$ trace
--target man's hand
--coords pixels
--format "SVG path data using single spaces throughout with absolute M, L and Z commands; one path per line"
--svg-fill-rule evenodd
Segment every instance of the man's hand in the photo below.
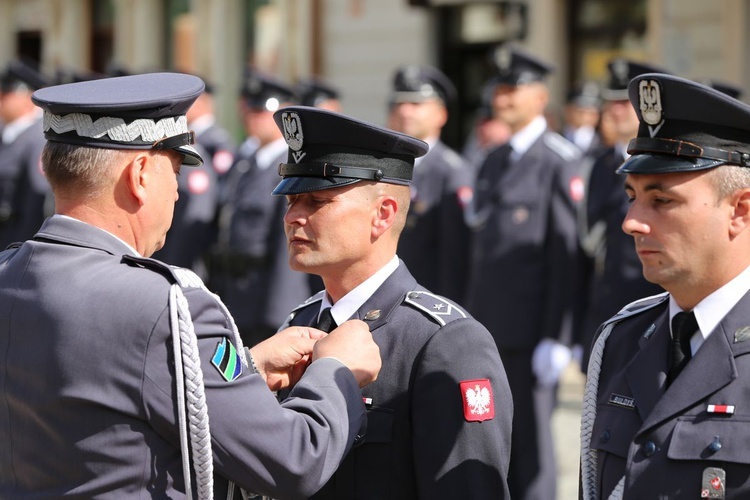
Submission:
M 381 360 L 379 348 L 374 341 L 366 323 L 359 320 L 350 320 L 345 322 L 315 344 L 312 356 L 313 361 L 322 358 L 329 357 L 337 359 L 352 371 L 361 388 L 377 379 L 381 366 Z
M 281 331 L 250 349 L 250 353 L 252 357 L 259 374 L 265 379 L 268 386 L 271 390 L 280 390 L 293 386 L 301 377 L 309 363 L 316 341 L 326 336 L 325 332 L 309 327 L 290 327 Z

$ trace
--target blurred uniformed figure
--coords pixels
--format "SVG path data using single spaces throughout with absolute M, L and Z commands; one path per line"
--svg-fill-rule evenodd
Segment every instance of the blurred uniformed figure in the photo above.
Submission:
M 4 125 L 0 139 L 0 251 L 12 242 L 25 240 L 32 237 L 46 216 L 51 213 L 53 203 L 50 194 L 50 189 L 42 170 L 41 155 L 45 142 L 42 132 L 42 113 L 31 101 L 32 92 L 49 84 L 48 79 L 34 68 L 31 64 L 16 58 L 11 61 L 0 76 L 0 120 Z
M 585 157 L 593 157 L 598 155 L 602 146 L 601 140 L 597 128 L 600 120 L 601 102 L 599 85 L 592 81 L 586 81 L 574 87 L 568 94 L 564 111 L 564 123 L 562 135 L 579 148 Z
M 419 282 L 434 292 L 456 300 L 464 297 L 468 257 L 468 230 L 465 220 L 464 209 L 473 196 L 473 172 L 466 160 L 440 140 L 441 131 L 448 118 L 448 105 L 456 98 L 456 90 L 449 78 L 437 69 L 429 66 L 408 65 L 398 69 L 394 75 L 390 98 L 389 124 L 392 129 L 428 142 L 430 152 L 416 160 L 411 187 L 411 202 L 405 228 L 399 242 L 399 254 Z
M 472 254 L 466 307 L 494 336 L 510 382 L 515 407 L 509 480 L 511 496 L 516 499 L 555 499 L 556 474 L 550 420 L 556 398 L 556 385 L 560 374 L 570 361 L 571 293 L 576 277 L 575 267 L 577 247 L 575 204 L 582 196 L 582 181 L 579 176 L 580 152 L 575 146 L 549 128 L 544 116 L 549 94 L 544 80 L 553 67 L 513 46 L 501 46 L 494 52 L 497 71 L 494 101 L 496 115 L 508 124 L 513 132 L 509 142 L 489 154 L 479 172 L 471 216 L 472 232 Z
M 298 104 L 337 112 L 341 112 L 340 92 L 329 83 L 317 77 L 310 77 L 299 80 L 295 86 L 295 93 Z
M 730 82 L 713 79 L 706 78 L 697 80 L 697 82 L 715 89 L 733 98 L 738 100 L 742 98 L 743 91 L 741 87 Z
M 696 498 L 743 499 L 750 497 L 750 453 L 747 447 L 750 407 L 745 403 L 750 387 L 750 212 L 750 107 L 716 90 L 688 80 L 664 74 L 645 73 L 629 83 L 629 98 L 640 120 L 637 137 L 628 144 L 629 159 L 619 168 L 630 205 L 621 228 L 633 239 L 646 279 L 663 287 L 669 292 L 633 302 L 604 323 L 597 332 L 587 379 L 581 427 L 581 495 L 584 500 L 654 498 L 675 500 Z
M 638 298 L 661 292 L 662 288 L 643 279 L 641 265 L 631 238 L 621 230 L 621 224 L 629 205 L 628 198 L 622 189 L 623 178 L 615 172 L 627 157 L 627 144 L 638 133 L 638 117 L 627 96 L 627 84 L 635 76 L 648 72 L 664 72 L 654 66 L 639 62 L 619 58 L 608 62 L 609 79 L 602 93 L 604 101 L 603 114 L 612 121 L 615 142 L 596 158 L 587 177 L 586 199 L 580 206 L 579 225 L 582 252 L 579 267 L 581 289 L 576 295 L 577 306 L 576 325 L 574 329 L 575 343 L 580 346 L 581 370 L 586 372 L 592 339 L 597 327 L 627 304 Z
M 34 100 L 44 111 L 45 136 L 44 167 L 56 196 L 56 214 L 47 219 L 33 238 L 0 254 L 0 350 L 4 353 L 0 369 L 0 498 L 246 498 L 232 483 L 248 491 L 283 498 L 308 498 L 326 482 L 366 424 L 360 388 L 376 377 L 380 364 L 379 352 L 363 322 L 348 322 L 326 336 L 311 329 L 290 328 L 251 349 L 244 348 L 227 310 L 194 273 L 147 258 L 163 244 L 177 196 L 177 174 L 201 163 L 183 114 L 203 90 L 203 82 L 193 75 L 157 73 L 54 86 L 34 92 Z M 271 391 L 293 386 L 289 399 L 279 404 Z
M 217 123 L 213 111 L 213 87 L 208 83 L 205 90 L 188 110 L 186 114 L 189 129 L 195 133 L 197 146 L 204 159 L 204 164 L 190 170 L 179 177 L 178 182 L 179 198 L 175 206 L 173 221 L 164 247 L 155 254 L 155 258 L 171 264 L 192 269 L 202 277 L 206 277 L 207 273 L 203 260 L 215 238 L 213 223 L 215 219 L 219 201 L 220 179 L 227 174 L 234 160 L 234 145 L 228 132 Z
M 271 192 L 278 181 L 278 165 L 286 160 L 287 146 L 273 119 L 273 112 L 293 102 L 294 96 L 292 88 L 280 80 L 253 70 L 246 75 L 242 91 L 242 114 L 248 138 L 257 141 L 258 148 L 249 153 L 244 145 L 240 147 L 226 182 L 219 215 L 218 240 L 209 260 L 209 286 L 222 297 L 233 315 L 244 341 L 251 345 L 271 336 L 284 321 L 289 311 L 311 294 L 306 274 L 290 270 L 282 220 L 286 205 L 284 198 L 272 196 Z
M 290 251 L 290 265 L 295 269 L 320 275 L 326 287 L 294 310 L 288 320 L 293 325 L 335 325 L 354 317 L 367 322 L 384 359 L 378 380 L 362 392 L 368 412 L 367 432 L 324 488 L 311 498 L 322 499 L 509 499 L 507 480 L 513 402 L 497 349 L 489 332 L 455 303 L 431 292 L 413 277 L 408 266 L 396 256 L 399 236 L 406 222 L 414 160 L 427 152 L 428 144 L 409 136 L 324 110 L 292 106 L 276 112 L 275 119 L 289 146 L 288 162 L 281 167 L 282 179 L 273 193 L 286 196 L 287 208 L 284 220 Z
M 495 115 L 492 104 L 494 96 L 495 82 L 490 80 L 482 88 L 479 108 L 476 110 L 474 124 L 470 133 L 466 140 L 462 150 L 462 155 L 471 166 L 475 177 L 489 152 L 507 142 L 512 133 L 509 126 Z

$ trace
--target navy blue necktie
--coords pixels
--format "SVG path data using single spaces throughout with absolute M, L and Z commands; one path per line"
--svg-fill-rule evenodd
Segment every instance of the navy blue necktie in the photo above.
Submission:
M 698 328 L 697 322 L 694 313 L 692 311 L 677 313 L 672 320 L 672 337 L 670 357 L 670 366 L 666 382 L 670 385 L 679 374 L 690 359 L 692 355 L 690 345 L 690 339 Z
M 328 333 L 337 327 L 337 325 L 332 315 L 330 306 L 321 311 L 319 319 L 316 328 L 325 332 Z

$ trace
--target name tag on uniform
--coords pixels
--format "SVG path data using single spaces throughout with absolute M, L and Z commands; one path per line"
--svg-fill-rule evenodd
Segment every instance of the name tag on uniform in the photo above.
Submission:
M 616 394 L 612 393 L 607 403 L 609 404 L 622 407 L 631 409 L 635 409 L 635 405 L 634 398 L 629 397 Z

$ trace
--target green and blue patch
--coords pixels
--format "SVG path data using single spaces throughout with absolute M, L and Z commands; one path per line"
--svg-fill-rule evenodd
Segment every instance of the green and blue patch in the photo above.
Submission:
M 215 352 L 212 359 L 212 363 L 217 369 L 226 381 L 234 381 L 242 372 L 242 364 L 238 353 L 235 347 L 227 338 L 223 338 L 217 345 Z

